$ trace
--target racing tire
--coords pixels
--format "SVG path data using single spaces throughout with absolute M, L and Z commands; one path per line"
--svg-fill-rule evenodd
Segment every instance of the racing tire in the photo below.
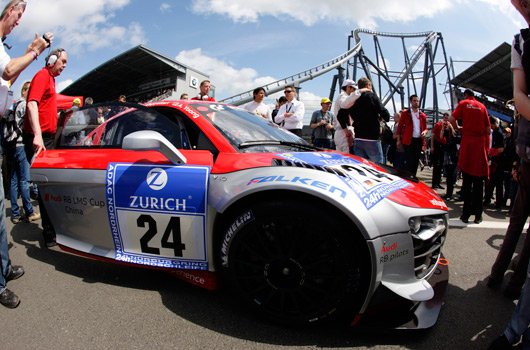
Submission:
M 261 202 L 251 205 L 250 209 L 237 211 L 226 227 L 220 249 L 220 261 L 226 285 L 231 288 L 239 302 L 256 310 L 259 314 L 276 323 L 297 326 L 335 319 L 342 315 L 355 316 L 366 298 L 369 276 L 369 268 L 366 244 L 351 224 L 326 210 L 298 201 L 281 200 Z

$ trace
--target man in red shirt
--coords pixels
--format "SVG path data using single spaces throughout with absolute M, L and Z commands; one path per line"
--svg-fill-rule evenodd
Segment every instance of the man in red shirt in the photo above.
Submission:
M 38 154 L 40 151 L 53 148 L 58 119 L 55 83 L 55 77 L 59 76 L 67 65 L 67 53 L 62 49 L 54 49 L 45 60 L 45 66 L 33 77 L 27 99 L 27 111 L 24 120 L 24 144 L 28 162 L 32 162 L 34 155 Z M 47 247 L 52 247 L 56 245 L 55 238 L 55 234 L 39 193 L 38 199 L 41 212 L 44 239 Z
M 425 145 L 425 136 L 428 132 L 426 115 L 419 110 L 419 97 L 416 95 L 411 95 L 409 99 L 410 105 L 409 109 L 403 111 L 396 131 L 397 139 L 396 148 L 400 149 L 403 145 L 405 153 L 405 166 L 407 171 L 414 175 L 416 175 L 422 149 Z
M 449 140 L 450 137 L 454 135 L 454 130 L 449 122 L 449 113 L 443 113 L 443 120 L 439 122 L 434 125 L 431 137 L 431 157 L 433 165 L 432 184 L 432 188 L 435 189 L 437 188 L 444 189 L 441 185 L 441 178 L 443 166 L 444 157 L 444 153 L 445 146 Z
M 450 122 L 454 128 L 461 131 L 462 135 L 462 139 L 460 148 L 459 167 L 462 171 L 463 177 L 462 191 L 464 200 L 462 216 L 459 218 L 465 223 L 467 223 L 471 214 L 475 215 L 474 223 L 479 223 L 482 221 L 484 186 L 484 182 L 489 176 L 488 160 L 487 156 L 489 145 L 489 137 L 491 133 L 491 128 L 488 114 L 485 106 L 481 103 L 475 100 L 472 90 L 466 89 L 464 93 L 464 100 L 459 103 L 450 118 Z M 456 122 L 457 119 L 462 119 L 462 127 L 458 126 Z
M 211 84 L 209 80 L 205 80 L 201 82 L 200 88 L 200 92 L 198 96 L 192 98 L 191 100 L 201 100 L 206 101 L 215 102 L 214 98 L 209 96 L 209 93 L 211 88 Z

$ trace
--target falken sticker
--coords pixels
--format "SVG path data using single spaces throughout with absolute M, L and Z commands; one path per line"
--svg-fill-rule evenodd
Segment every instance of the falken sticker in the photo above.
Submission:
M 354 159 L 336 153 L 320 152 L 301 152 L 299 153 L 277 153 L 275 155 L 295 163 L 300 163 L 309 164 L 317 166 L 325 166 L 333 168 L 340 167 L 341 172 L 346 176 L 338 176 L 360 199 L 368 211 L 385 198 L 394 192 L 409 187 L 410 183 L 396 176 L 383 172 L 377 170 L 368 165 Z
M 168 166 L 164 165 L 109 163 L 106 175 L 106 196 L 108 212 L 115 249 L 115 260 L 136 264 L 179 269 L 208 270 L 206 247 L 206 219 L 208 184 L 210 168 L 203 166 Z

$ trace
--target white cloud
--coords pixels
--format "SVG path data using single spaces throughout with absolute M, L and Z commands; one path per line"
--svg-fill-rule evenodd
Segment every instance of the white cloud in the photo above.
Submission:
M 322 100 L 322 97 L 315 94 L 311 92 L 305 91 L 301 91 L 299 96 L 299 100 L 303 102 L 305 107 L 306 115 L 309 114 L 309 116 L 315 111 L 321 109 L 320 101 Z
M 177 61 L 190 66 L 210 76 L 210 80 L 216 88 L 216 99 L 218 100 L 232 96 L 239 93 L 252 90 L 257 87 L 276 81 L 278 79 L 268 76 L 260 77 L 257 71 L 251 68 L 235 68 L 228 63 L 218 59 L 205 55 L 200 48 L 187 51 L 181 51 L 175 58 Z M 313 112 L 321 108 L 320 103 L 322 97 L 308 91 L 301 91 L 298 99 L 304 103 L 306 112 L 305 119 L 310 118 Z M 266 102 L 271 103 L 271 107 L 274 108 L 273 102 L 279 97 L 285 95 L 281 92 L 267 96 Z M 304 122 L 309 124 L 309 119 Z
M 113 46 L 129 46 L 147 42 L 146 35 L 141 25 L 132 21 L 127 27 L 114 24 L 115 12 L 130 4 L 130 0 L 40 0 L 29 3 L 19 26 L 14 30 L 13 35 L 22 40 L 32 39 L 35 32 L 42 34 L 49 31 L 55 34 L 55 45 L 65 47 L 70 52 L 81 52 L 86 49 L 90 51 Z
M 522 28 L 527 26 L 522 16 L 518 13 L 510 2 L 505 0 L 476 0 L 479 2 L 485 3 L 489 5 L 493 10 L 501 13 L 505 16 L 518 28 Z
M 72 84 L 73 80 L 69 79 L 67 80 L 61 81 L 56 84 L 56 91 L 59 92 L 66 88 L 67 87 L 71 84 Z
M 167 3 L 162 3 L 160 7 L 160 11 L 163 13 L 168 12 L 171 10 L 171 5 Z
M 432 17 L 453 6 L 451 0 L 423 1 L 425 0 L 371 0 L 368 6 L 366 2 L 356 1 L 330 0 L 326 1 L 316 0 L 292 0 L 287 2 L 283 0 L 192 0 L 192 9 L 195 13 L 204 14 L 220 14 L 228 17 L 235 22 L 258 22 L 261 16 L 273 16 L 281 20 L 292 19 L 299 21 L 309 26 L 321 20 L 334 21 L 343 21 L 350 24 L 356 23 L 363 28 L 377 28 L 377 19 L 391 22 L 403 22 L 410 21 L 412 16 L 416 19 L 420 17 Z
M 175 59 L 182 63 L 190 66 L 210 76 L 212 83 L 216 88 L 216 93 L 218 96 L 227 97 L 241 92 L 250 90 L 276 80 L 269 76 L 259 77 L 257 71 L 251 68 L 244 68 L 238 69 L 233 67 L 226 62 L 208 56 L 202 53 L 202 49 L 198 48 L 192 50 L 182 51 L 177 55 Z

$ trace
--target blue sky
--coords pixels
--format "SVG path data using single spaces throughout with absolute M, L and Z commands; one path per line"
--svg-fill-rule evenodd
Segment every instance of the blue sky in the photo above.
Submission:
M 366 28 L 384 32 L 407 33 L 434 31 L 442 33 L 447 53 L 454 60 L 476 61 L 505 41 L 510 43 L 513 35 L 523 24 L 522 18 L 512 7 L 509 0 L 382 0 L 360 1 L 329 0 L 325 2 L 313 0 L 292 0 L 288 2 L 277 0 L 149 0 L 28 0 L 28 6 L 19 26 L 15 28 L 6 42 L 14 47 L 8 52 L 12 57 L 21 55 L 36 32 L 40 35 L 49 30 L 55 34 L 54 47 L 63 47 L 68 53 L 68 66 L 56 80 L 59 90 L 113 57 L 137 45 L 142 44 L 210 75 L 218 100 L 310 68 L 346 52 L 348 35 L 356 28 Z M 302 84 L 301 98 L 309 110 L 317 108 L 320 98 L 328 96 L 334 72 Z M 20 95 L 20 87 L 25 80 L 29 80 L 44 65 L 42 56 L 23 73 L 13 87 L 15 97 Z M 390 54 L 386 57 L 393 68 L 402 69 L 401 59 Z M 456 75 L 471 64 L 455 64 Z

